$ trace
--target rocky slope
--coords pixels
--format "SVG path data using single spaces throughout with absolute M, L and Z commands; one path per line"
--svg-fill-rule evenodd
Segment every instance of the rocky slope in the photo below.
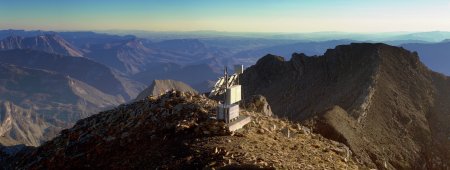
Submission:
M 57 130 L 61 128 L 66 128 L 78 120 L 108 107 L 115 106 L 123 102 L 123 98 L 109 95 L 104 93 L 89 85 L 75 79 L 51 71 L 27 68 L 9 64 L 0 63 L 0 101 L 1 105 L 0 120 L 2 136 L 19 142 L 28 145 L 37 146 L 41 142 L 51 138 L 58 133 Z
M 291 61 L 286 61 L 281 57 L 268 55 L 259 60 L 257 64 L 247 69 L 242 77 L 244 96 L 250 96 L 254 94 L 261 94 L 265 96 L 272 107 L 274 114 L 307 124 L 317 132 L 328 138 L 348 144 L 353 152 L 357 155 L 359 161 L 370 167 L 382 169 L 444 169 L 449 167 L 450 145 L 448 138 L 450 130 L 446 122 L 450 121 L 449 114 L 450 102 L 447 98 L 450 94 L 449 78 L 428 70 L 420 61 L 416 53 L 412 53 L 401 48 L 380 44 L 353 44 L 338 46 L 334 49 L 328 50 L 323 56 L 315 57 L 309 57 L 303 54 L 293 54 Z
M 12 103 L 8 101 L 1 101 L 0 104 L 0 144 L 6 146 L 11 146 L 19 144 L 25 144 L 33 146 L 39 146 L 43 142 L 48 140 L 57 135 L 59 131 L 63 129 L 62 127 L 57 127 L 56 123 L 52 124 L 45 120 L 37 113 L 31 109 L 25 109 Z
M 7 63 L 23 67 L 47 70 L 69 76 L 88 84 L 105 93 L 110 95 L 122 97 L 125 101 L 132 100 L 140 92 L 143 90 L 144 86 L 140 83 L 128 79 L 115 72 L 106 66 L 83 57 L 72 57 L 44 52 L 35 50 L 21 50 L 17 49 L 15 50 L 0 51 L 0 62 Z
M 64 40 L 63 38 L 56 34 L 46 34 L 38 36 L 30 37 L 11 36 L 4 39 L 0 41 L 0 50 L 21 49 L 31 49 L 43 51 L 51 53 L 60 54 L 70 56 L 82 57 L 83 53 L 76 47 Z
M 131 104 L 123 105 L 111 110 L 103 112 L 85 119 L 78 121 L 74 127 L 62 131 L 59 136 L 37 148 L 27 152 L 19 152 L 16 156 L 3 159 L 5 169 L 19 168 L 30 169 L 60 169 L 71 168 L 94 169 L 103 168 L 126 169 L 136 168 L 153 169 L 157 168 L 170 169 L 230 168 L 237 169 L 256 169 L 260 168 L 271 169 L 275 168 L 308 169 L 326 168 L 337 169 L 357 169 L 360 165 L 356 163 L 345 145 L 324 138 L 319 135 L 309 133 L 308 129 L 297 124 L 256 113 L 243 111 L 243 113 L 252 116 L 254 121 L 239 132 L 233 133 L 227 132 L 223 123 L 210 118 L 214 116 L 216 102 L 203 96 L 173 91 L 158 97 L 149 97 Z
M 152 84 L 138 95 L 135 100 L 142 100 L 144 99 L 148 96 L 158 96 L 165 93 L 166 92 L 171 90 L 175 90 L 183 92 L 190 92 L 195 94 L 199 93 L 198 92 L 188 85 L 182 82 L 173 80 L 154 80 Z

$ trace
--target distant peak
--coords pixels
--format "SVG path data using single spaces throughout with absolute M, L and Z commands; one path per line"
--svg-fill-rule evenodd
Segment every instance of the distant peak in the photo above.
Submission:
M 278 63 L 283 62 L 286 60 L 283 57 L 270 54 L 268 54 L 266 55 L 259 60 L 258 59 L 257 65 L 263 65 L 273 63 Z
M 166 91 L 175 90 L 185 92 L 190 92 L 194 94 L 197 94 L 198 92 L 188 85 L 180 81 L 172 80 L 169 79 L 165 80 L 155 80 L 157 79 L 153 80 L 152 84 L 137 96 L 136 100 L 140 100 L 144 99 L 149 96 L 157 96 L 166 92 Z

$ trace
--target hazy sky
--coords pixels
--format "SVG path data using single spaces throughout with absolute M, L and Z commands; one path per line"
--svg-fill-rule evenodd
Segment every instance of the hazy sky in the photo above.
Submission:
M 165 31 L 184 31 L 207 30 L 242 32 L 310 32 L 333 31 L 358 32 L 426 31 L 450 31 L 450 0 L 444 0 L 296 0 L 164 0 L 0 0 L 0 29 L 33 29 L 56 30 L 112 30 L 110 29 Z

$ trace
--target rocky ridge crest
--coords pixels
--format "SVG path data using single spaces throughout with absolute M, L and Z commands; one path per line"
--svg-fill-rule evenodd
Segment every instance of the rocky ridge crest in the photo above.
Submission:
M 373 168 L 386 169 L 406 169 L 423 168 L 432 169 L 449 167 L 450 141 L 444 137 L 450 133 L 446 122 L 450 121 L 449 110 L 450 103 L 446 96 L 450 95 L 449 90 L 449 78 L 429 70 L 425 65 L 421 63 L 417 54 L 400 48 L 382 44 L 355 43 L 348 45 L 341 45 L 329 50 L 322 56 L 314 56 L 310 57 L 303 54 L 294 54 L 288 62 L 278 56 L 268 55 L 259 60 L 257 64 L 247 69 L 244 73 L 241 80 L 243 86 L 244 96 L 260 94 L 266 97 L 275 114 L 293 121 L 303 122 L 325 137 L 345 143 L 349 146 L 356 155 L 359 161 Z

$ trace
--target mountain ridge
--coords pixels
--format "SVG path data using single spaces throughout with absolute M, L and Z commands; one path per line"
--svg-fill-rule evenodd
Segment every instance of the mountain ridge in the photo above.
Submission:
M 358 159 L 370 167 L 404 169 L 424 167 L 431 169 L 448 166 L 448 162 L 434 160 L 446 160 L 450 154 L 436 148 L 449 148 L 450 142 L 441 142 L 439 146 L 429 150 L 425 149 L 435 141 L 446 140 L 433 132 L 438 130 L 442 133 L 450 133 L 438 129 L 433 123 L 441 124 L 447 119 L 445 112 L 434 112 L 429 110 L 438 109 L 445 110 L 446 106 L 434 107 L 437 93 L 435 84 L 439 75 L 431 71 L 424 65 L 420 61 L 417 53 L 412 53 L 401 48 L 380 44 L 354 43 L 348 45 L 341 45 L 327 51 L 323 56 L 309 57 L 303 54 L 293 54 L 291 61 L 286 61 L 281 57 L 268 55 L 259 60 L 257 64 L 247 69 L 241 79 L 243 86 L 244 96 L 260 94 L 266 97 L 274 113 L 291 120 L 304 122 L 326 137 L 348 144 L 354 153 L 358 155 Z M 430 119 L 432 116 L 446 119 L 442 120 Z M 403 144 L 397 143 L 401 140 Z
M 0 41 L 0 50 L 21 49 L 30 49 L 39 50 L 51 53 L 59 54 L 78 57 L 83 57 L 83 53 L 76 47 L 71 44 L 65 40 L 60 36 L 56 34 L 44 34 L 46 35 L 41 35 L 33 37 L 26 37 L 26 38 L 18 36 L 11 36 L 4 39 Z
M 53 54 L 45 52 L 27 49 L 16 49 L 12 50 L 0 51 L 0 62 L 13 64 L 24 67 L 42 69 L 56 72 L 73 77 L 90 85 L 98 89 L 103 92 L 114 96 L 118 95 L 122 96 L 125 100 L 129 100 L 135 97 L 142 89 L 139 83 L 133 81 L 136 87 L 128 87 L 126 84 L 127 81 L 132 81 L 122 77 L 109 68 L 101 64 L 84 57 L 71 57 L 57 54 Z

